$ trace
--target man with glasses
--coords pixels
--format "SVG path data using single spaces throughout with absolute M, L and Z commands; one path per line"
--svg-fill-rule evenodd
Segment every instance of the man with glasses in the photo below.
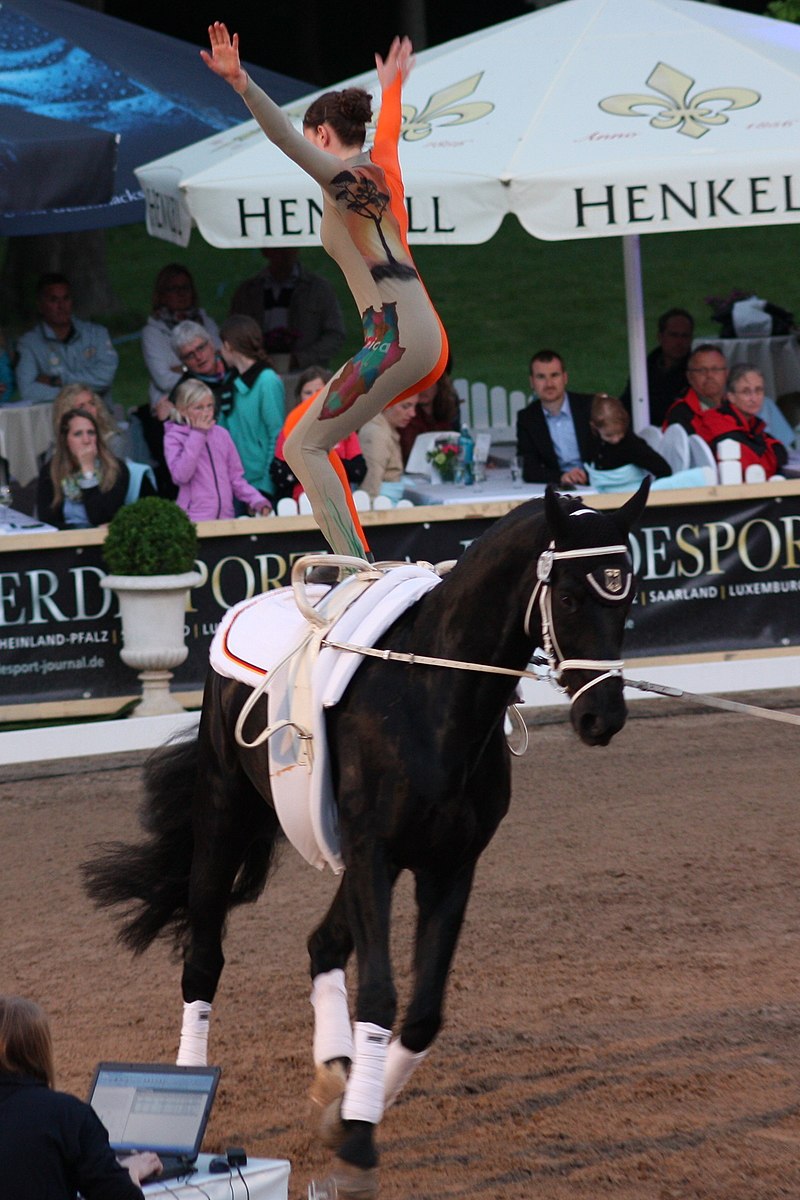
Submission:
M 700 344 L 689 357 L 686 372 L 689 383 L 688 389 L 669 408 L 664 419 L 662 430 L 674 423 L 682 424 L 688 433 L 699 432 L 698 426 L 705 412 L 718 409 L 726 394 L 728 369 L 724 355 L 712 344 Z

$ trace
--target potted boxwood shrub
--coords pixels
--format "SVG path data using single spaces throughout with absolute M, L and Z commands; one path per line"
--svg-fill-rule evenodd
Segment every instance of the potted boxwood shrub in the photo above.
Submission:
M 183 711 L 169 691 L 172 670 L 186 659 L 188 651 L 185 645 L 184 630 L 187 598 L 190 588 L 201 582 L 202 576 L 194 568 L 198 544 L 196 528 L 174 501 L 147 496 L 118 510 L 111 522 L 103 547 L 103 556 L 109 572 L 101 581 L 102 586 L 118 594 L 123 636 L 122 661 L 138 671 L 142 687 L 142 699 L 135 708 L 134 716 L 151 716 Z

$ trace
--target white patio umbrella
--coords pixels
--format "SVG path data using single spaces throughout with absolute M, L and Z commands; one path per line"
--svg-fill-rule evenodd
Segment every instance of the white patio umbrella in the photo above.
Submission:
M 798 222 L 800 215 L 799 127 L 800 27 L 691 0 L 566 0 L 562 3 L 421 52 L 405 92 L 401 156 L 409 205 L 412 241 L 422 244 L 463 244 L 487 241 L 511 211 L 531 235 L 550 240 L 623 236 L 634 420 L 637 429 L 648 420 L 643 316 L 638 236 L 647 233 Z M 136 172 L 147 196 L 149 232 L 186 244 L 193 220 L 209 243 L 222 247 L 316 244 L 321 203 L 316 185 L 275 149 L 252 122 L 142 167 Z M 286 107 L 291 115 L 302 115 L 310 97 Z M 374 73 L 346 81 L 376 88 Z

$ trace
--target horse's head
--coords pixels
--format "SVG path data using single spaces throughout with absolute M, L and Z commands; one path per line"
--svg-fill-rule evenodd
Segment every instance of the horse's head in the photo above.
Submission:
M 621 651 L 625 620 L 634 595 L 632 565 L 628 547 L 628 534 L 641 515 L 647 500 L 650 482 L 648 477 L 633 496 L 618 510 L 604 513 L 587 507 L 579 501 L 560 497 L 548 487 L 545 497 L 545 517 L 551 543 L 539 558 L 537 587 L 531 605 L 538 605 L 544 648 L 560 683 L 572 698 L 571 719 L 576 732 L 588 745 L 605 745 L 624 725 L 627 713 L 623 695 Z

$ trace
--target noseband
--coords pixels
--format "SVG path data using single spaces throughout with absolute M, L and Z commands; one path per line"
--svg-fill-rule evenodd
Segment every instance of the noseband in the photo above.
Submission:
M 587 571 L 586 578 L 600 602 L 611 606 L 627 602 L 633 585 L 633 577 L 628 548 L 625 544 L 561 551 L 555 550 L 555 543 L 551 542 L 548 548 L 542 552 L 537 562 L 537 582 L 529 600 L 524 619 L 525 636 L 532 637 L 530 625 L 534 608 L 538 602 L 544 652 L 549 669 L 550 680 L 560 691 L 568 693 L 568 687 L 561 682 L 562 673 L 569 670 L 583 670 L 601 672 L 581 687 L 570 697 L 572 705 L 586 691 L 608 678 L 621 677 L 624 665 L 624 660 L 570 659 L 564 658 L 558 642 L 552 606 L 552 572 L 555 562 L 562 560 L 578 560 L 604 556 L 624 556 L 624 564 L 621 568 L 605 569 L 602 584 L 594 571 Z

